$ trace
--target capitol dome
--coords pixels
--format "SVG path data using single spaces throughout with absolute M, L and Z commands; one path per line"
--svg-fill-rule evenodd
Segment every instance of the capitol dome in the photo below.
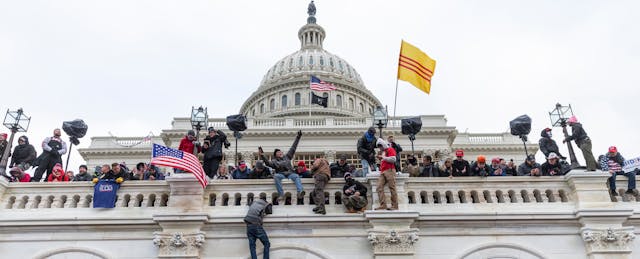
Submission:
M 380 102 L 365 86 L 360 76 L 354 68 L 342 58 L 323 49 L 323 43 L 326 34 L 323 28 L 315 23 L 315 12 L 307 18 L 307 23 L 298 32 L 298 37 L 301 43 L 301 49 L 279 60 L 267 71 L 258 89 L 243 104 L 240 112 L 248 117 L 265 118 L 296 116 L 322 116 L 357 117 L 370 116 L 376 106 L 383 106 Z M 325 92 L 314 91 L 314 95 L 328 97 L 328 103 L 327 108 L 314 104 L 309 104 L 311 94 L 310 79 L 311 75 L 333 84 L 337 89 L 333 91 Z

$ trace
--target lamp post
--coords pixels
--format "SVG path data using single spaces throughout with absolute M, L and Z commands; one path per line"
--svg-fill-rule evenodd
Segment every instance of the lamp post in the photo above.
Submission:
M 191 119 L 191 123 L 192 127 L 196 132 L 196 141 L 197 143 L 199 137 L 199 133 L 201 129 L 207 127 L 208 118 L 207 109 L 208 108 L 204 108 L 201 106 L 197 108 L 196 108 L 192 106 Z M 193 150 L 194 155 L 198 156 L 198 151 L 197 146 L 194 146 L 194 152 Z
M 549 114 L 551 121 L 553 127 L 562 127 L 565 139 L 569 136 L 566 128 L 568 119 L 573 116 L 573 112 L 571 106 L 572 105 L 564 106 L 559 103 L 557 103 L 554 110 L 552 110 Z M 578 162 L 573 149 L 571 142 L 567 141 L 567 145 L 571 162 L 571 168 L 575 168 L 580 166 L 579 162 Z
M 380 106 L 377 106 L 373 113 L 373 125 L 378 127 L 379 131 L 379 137 L 382 138 L 382 129 L 387 127 L 388 120 L 387 111 L 387 107 L 385 106 L 384 108 Z
M 26 132 L 29 126 L 31 118 L 25 115 L 21 107 L 17 111 L 13 111 L 7 110 L 3 124 L 6 127 L 11 131 L 11 134 L 6 147 L 2 155 L 2 159 L 0 161 L 0 175 L 5 175 L 9 154 L 12 147 L 14 136 L 16 132 Z

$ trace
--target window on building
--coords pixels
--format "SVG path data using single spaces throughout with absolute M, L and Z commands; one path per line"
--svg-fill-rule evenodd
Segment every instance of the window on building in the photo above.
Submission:
M 349 108 L 350 110 L 354 110 L 355 109 L 354 105 L 355 105 L 353 98 L 349 98 Z
M 336 106 L 338 107 L 342 107 L 342 97 L 339 93 L 336 97 Z
M 270 101 L 269 107 L 270 111 L 274 111 L 275 109 L 275 99 L 272 98 Z
M 314 61 L 313 56 L 309 56 L 309 65 L 313 65 L 314 63 Z
M 329 63 L 330 67 L 334 68 L 332 67 L 334 67 L 334 62 L 332 58 L 330 58 Z
M 362 102 L 360 102 L 359 105 L 359 110 L 360 112 L 364 112 L 364 106 Z
M 281 105 L 282 109 L 286 109 L 288 102 L 287 104 L 288 99 L 287 101 L 287 95 L 283 95 L 281 99 Z
M 301 56 L 299 57 L 298 66 L 301 67 L 303 66 L 303 57 Z
M 295 106 L 300 106 L 301 104 L 301 94 L 299 93 L 295 93 L 294 98 L 294 102 Z
M 255 116 L 255 109 L 256 108 L 252 109 L 251 116 Z
M 260 104 L 260 112 L 261 114 L 265 112 L 265 109 L 263 108 L 265 108 L 264 105 L 265 104 Z
M 324 60 L 322 56 L 320 56 L 319 60 L 319 64 L 322 66 L 324 66 Z

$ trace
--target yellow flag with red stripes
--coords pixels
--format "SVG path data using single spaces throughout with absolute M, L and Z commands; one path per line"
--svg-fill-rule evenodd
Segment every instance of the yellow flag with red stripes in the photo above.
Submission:
M 434 73 L 436 61 L 432 59 L 425 53 L 416 47 L 402 40 L 399 59 L 398 72 L 398 79 L 405 81 L 410 83 L 419 89 L 429 94 L 431 85 L 431 79 Z

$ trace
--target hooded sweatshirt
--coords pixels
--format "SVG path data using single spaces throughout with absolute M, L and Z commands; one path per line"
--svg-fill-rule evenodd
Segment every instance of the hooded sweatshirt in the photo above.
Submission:
M 21 140 L 22 138 L 25 142 L 15 147 L 10 165 L 11 167 L 14 165 L 18 165 L 22 163 L 27 163 L 32 164 L 35 159 L 36 159 L 37 155 L 33 145 L 29 144 L 28 138 L 25 136 L 20 137 Z
M 559 149 L 555 141 L 549 136 L 547 131 L 544 128 L 541 133 L 541 140 L 540 138 L 539 143 L 540 151 L 546 156 L 544 157 L 548 157 L 549 153 L 553 152 L 557 154 L 562 157 L 559 152 Z
M 381 146 L 381 150 L 383 150 L 383 157 L 381 162 L 380 171 L 384 172 L 388 170 L 395 169 L 396 153 L 395 149 L 394 149 L 390 146 L 388 142 L 381 138 L 378 138 L 377 143 L 376 141 L 376 146 Z

